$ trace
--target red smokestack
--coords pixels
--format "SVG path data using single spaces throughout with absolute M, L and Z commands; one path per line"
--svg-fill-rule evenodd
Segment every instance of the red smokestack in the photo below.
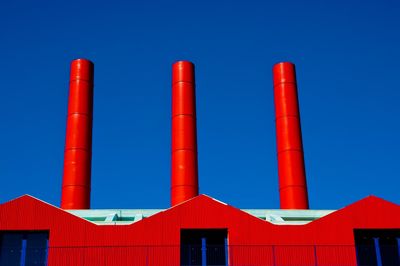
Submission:
M 172 154 L 171 177 L 171 207 L 198 195 L 198 175 L 197 154 L 196 119 L 195 90 L 194 65 L 191 62 L 185 61 L 179 61 L 172 65 Z
M 61 208 L 66 209 L 90 209 L 91 174 L 91 159 L 92 137 L 93 89 L 93 72 L 94 68 L 93 63 L 88 60 L 82 59 L 77 59 L 71 62 L 70 84 L 67 123 L 65 151 L 64 156 L 64 168 L 62 189 Z
M 280 204 L 282 209 L 308 209 L 308 197 L 305 172 L 302 140 L 298 102 L 295 68 L 294 64 L 286 62 L 276 64 L 273 68 L 273 74 L 274 96 L 276 120 L 277 153 L 278 161 L 279 186 L 280 194 Z

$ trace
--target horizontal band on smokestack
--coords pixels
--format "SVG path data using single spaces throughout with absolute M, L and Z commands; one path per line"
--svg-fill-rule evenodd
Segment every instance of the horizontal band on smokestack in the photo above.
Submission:
M 277 148 L 279 184 L 280 198 L 280 204 L 282 209 L 309 209 L 305 169 L 300 119 L 298 103 L 297 86 L 294 63 L 285 62 L 276 64 L 273 68 L 273 75 L 274 95 Z
M 197 151 L 196 109 L 195 98 L 195 83 L 194 66 L 191 62 L 185 61 L 179 61 L 172 65 L 172 132 L 171 186 L 171 206 L 174 206 L 198 195 L 198 174 Z
M 64 157 L 64 167 L 62 187 L 61 208 L 66 209 L 90 209 L 91 173 L 92 128 L 93 112 L 93 84 L 94 66 L 91 61 L 84 59 L 77 59 L 72 61 L 71 65 L 67 123 L 65 148 Z

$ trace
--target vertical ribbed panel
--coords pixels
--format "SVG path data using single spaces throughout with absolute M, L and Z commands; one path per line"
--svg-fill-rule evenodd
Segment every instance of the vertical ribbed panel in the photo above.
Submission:
M 48 266 L 81 265 L 89 266 L 110 265 L 123 266 L 127 265 L 148 266 L 179 265 L 180 243 L 180 229 L 223 229 L 228 231 L 228 237 L 230 265 L 271 265 L 275 261 L 276 265 L 357 265 L 354 244 L 354 228 L 395 229 L 400 227 L 400 206 L 374 197 L 369 197 L 306 225 L 275 225 L 202 195 L 179 205 L 154 215 L 131 225 L 111 226 L 98 226 L 29 196 L 24 196 L 17 199 L 0 205 L 0 233 L 4 231 L 19 231 L 44 230 L 49 231 L 49 241 Z

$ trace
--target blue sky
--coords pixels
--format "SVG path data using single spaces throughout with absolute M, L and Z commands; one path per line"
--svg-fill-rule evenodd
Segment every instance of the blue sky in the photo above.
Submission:
M 170 167 L 170 89 L 171 64 L 177 60 L 191 60 L 196 66 L 200 192 L 240 208 L 279 208 L 279 203 L 271 68 L 276 62 L 289 61 L 296 63 L 308 185 L 311 209 L 338 209 L 372 193 L 399 204 L 400 164 L 400 82 L 400 3 L 394 0 L 370 1 L 170 1 L 3 1 L 0 5 L 0 118 L 0 203 L 26 193 L 58 206 L 60 200 L 66 118 L 69 66 L 71 59 L 85 57 L 95 62 L 95 96 L 93 138 L 92 208 L 165 208 L 169 207 Z

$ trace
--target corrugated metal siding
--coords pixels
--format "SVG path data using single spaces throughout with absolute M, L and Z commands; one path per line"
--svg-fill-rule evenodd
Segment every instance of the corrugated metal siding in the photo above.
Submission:
M 50 230 L 48 266 L 61 265 L 179 265 L 180 229 L 228 228 L 229 258 L 231 265 L 272 265 L 279 262 L 280 265 L 315 265 L 317 253 L 318 265 L 355 265 L 353 228 L 400 228 L 400 206 L 391 203 L 375 197 L 368 197 L 345 208 L 305 225 L 275 225 L 257 218 L 230 206 L 225 205 L 206 196 L 202 195 L 187 202 L 130 225 L 110 226 L 97 226 L 62 210 L 29 196 L 24 196 L 0 205 L 0 230 Z

